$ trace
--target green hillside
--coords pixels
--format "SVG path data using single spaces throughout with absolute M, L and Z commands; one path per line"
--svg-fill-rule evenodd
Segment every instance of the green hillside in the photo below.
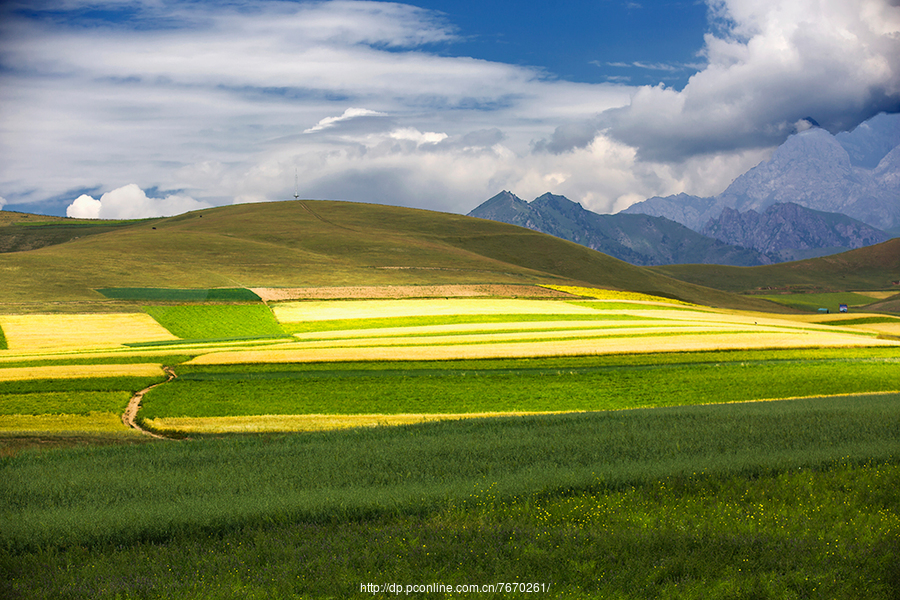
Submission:
M 808 292 L 894 290 L 900 291 L 900 273 L 900 238 L 894 238 L 883 243 L 829 256 L 787 263 L 755 267 L 734 267 L 714 265 L 671 265 L 648 268 L 654 272 L 670 276 L 688 282 L 736 293 L 759 293 L 783 291 Z
M 99 308 L 114 302 L 95 290 L 110 288 L 195 288 L 355 286 L 360 285 L 507 283 L 528 284 L 579 284 L 660 294 L 713 306 L 768 310 L 775 305 L 681 282 L 659 273 L 631 265 L 579 245 L 519 227 L 458 215 L 390 206 L 328 201 L 294 201 L 225 206 L 152 221 L 132 222 L 109 231 L 34 250 L 0 254 L 0 308 L 20 310 L 41 309 L 52 303 L 60 310 L 90 303 Z

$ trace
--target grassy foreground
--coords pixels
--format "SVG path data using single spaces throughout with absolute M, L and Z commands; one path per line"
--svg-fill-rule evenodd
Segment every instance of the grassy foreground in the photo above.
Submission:
M 203 441 L 20 454 L 0 461 L 0 560 L 3 594 L 25 598 L 252 597 L 355 597 L 366 582 L 484 584 L 500 580 L 551 584 L 541 597 L 895 597 L 900 506 L 895 488 L 900 481 L 900 394 L 467 421 L 324 434 L 234 437 Z

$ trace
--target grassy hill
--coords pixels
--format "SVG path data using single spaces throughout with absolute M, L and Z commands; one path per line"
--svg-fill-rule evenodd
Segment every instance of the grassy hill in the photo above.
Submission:
M 665 295 L 697 303 L 734 308 L 772 310 L 776 305 L 687 283 L 620 261 L 577 244 L 515 226 L 451 214 L 389 206 L 329 201 L 291 201 L 220 207 L 162 219 L 110 224 L 111 230 L 33 250 L 0 254 L 0 303 L 7 310 L 44 310 L 51 304 L 60 309 L 108 306 L 110 301 L 95 290 L 99 288 L 142 287 L 210 288 L 221 287 L 295 287 L 457 283 L 580 284 Z
M 653 272 L 670 276 L 683 281 L 736 293 L 763 293 L 777 291 L 810 292 L 880 290 L 900 290 L 900 286 L 896 283 L 900 278 L 900 238 L 894 238 L 883 243 L 829 256 L 787 263 L 756 267 L 735 267 L 712 265 L 669 265 L 650 268 Z

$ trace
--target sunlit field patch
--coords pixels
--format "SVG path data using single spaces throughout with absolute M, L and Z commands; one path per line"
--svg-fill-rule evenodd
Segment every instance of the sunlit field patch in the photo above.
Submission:
M 144 424 L 155 432 L 166 434 L 209 434 L 323 431 L 363 427 L 391 426 L 415 424 L 442 420 L 547 414 L 534 412 L 486 412 L 480 413 L 436 414 L 422 414 L 306 415 L 272 415 L 225 417 L 168 417 L 145 419 Z
M 253 337 L 272 337 L 283 336 L 284 332 L 276 321 L 268 307 L 262 304 L 241 304 L 227 305 L 197 305 L 149 306 L 144 309 L 157 321 L 175 336 L 184 339 L 203 339 Z
M 0 368 L 0 381 L 16 381 L 56 379 L 121 377 L 151 377 L 164 375 L 161 365 L 148 363 L 139 363 L 137 364 L 96 364 L 39 366 Z
M 575 295 L 605 300 L 633 301 L 642 302 L 659 302 L 692 306 L 692 304 L 679 300 L 635 292 L 573 286 L 564 286 L 544 285 L 543 287 Z
M 633 335 L 626 337 L 603 337 L 557 340 L 540 340 L 470 344 L 379 346 L 308 348 L 296 343 L 280 345 L 278 349 L 211 352 L 191 360 L 189 364 L 221 364 L 372 360 L 440 360 L 537 357 L 670 352 L 779 348 L 896 346 L 899 342 L 839 332 L 789 331 L 753 331 L 741 333 L 708 331 L 697 334 L 682 331 L 664 335 Z
M 124 425 L 120 413 L 110 412 L 94 412 L 86 415 L 76 414 L 9 415 L 0 415 L 0 433 L 32 434 L 57 433 L 117 433 L 132 436 L 141 436 L 141 433 Z
M 293 322 L 341 319 L 356 319 L 422 316 L 515 314 L 589 314 L 593 312 L 590 308 L 577 306 L 564 301 L 515 299 L 481 299 L 458 298 L 450 299 L 359 300 L 333 301 L 288 302 L 273 306 L 273 312 L 279 321 L 288 323 Z
M 173 340 L 177 339 L 148 315 L 141 313 L 123 313 L 119 314 L 64 314 L 0 315 L 0 325 L 5 333 L 8 349 L 19 351 L 90 349 L 113 347 L 132 342 Z

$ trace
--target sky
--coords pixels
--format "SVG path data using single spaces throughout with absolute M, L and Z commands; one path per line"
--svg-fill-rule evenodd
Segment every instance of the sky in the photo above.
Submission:
M 546 192 L 564 195 L 596 213 L 614 213 L 646 198 L 684 192 L 702 196 L 718 194 L 736 177 L 767 158 L 808 116 L 832 133 L 847 131 L 880 112 L 900 112 L 900 0 L 574 0 L 558 3 L 459 0 L 400 3 L 342 0 L 312 2 L 284 0 L 7 0 L 0 4 L 0 209 L 94 218 L 144 218 L 227 204 L 305 198 L 390 204 L 465 214 L 504 189 L 528 201 Z

